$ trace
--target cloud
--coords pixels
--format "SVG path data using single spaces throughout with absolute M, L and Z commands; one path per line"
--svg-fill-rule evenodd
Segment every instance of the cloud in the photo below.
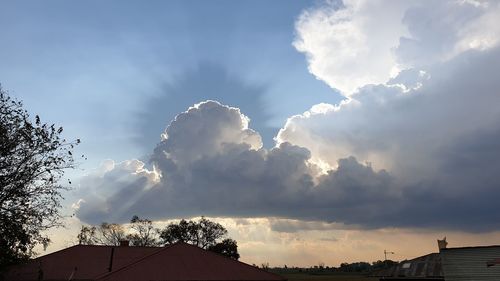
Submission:
M 85 178 L 81 184 L 77 216 L 85 222 L 98 223 L 103 220 L 125 222 L 134 214 L 155 219 L 190 217 L 200 215 L 243 218 L 268 217 L 294 220 L 298 223 L 275 223 L 274 228 L 288 232 L 318 228 L 306 222 L 313 221 L 353 228 L 377 229 L 390 227 L 452 229 L 472 232 L 500 230 L 499 194 L 498 190 L 500 163 L 500 124 L 499 96 L 500 48 L 490 44 L 456 50 L 464 40 L 480 34 L 474 32 L 456 35 L 440 43 L 420 35 L 413 13 L 423 13 L 431 19 L 439 18 L 441 7 L 423 9 L 405 2 L 399 7 L 400 19 L 409 30 L 405 37 L 417 41 L 411 57 L 418 58 L 417 54 L 432 58 L 419 66 L 406 56 L 397 55 L 389 65 L 405 62 L 412 66 L 392 78 L 385 74 L 372 81 L 356 84 L 360 88 L 339 104 L 318 104 L 303 114 L 291 117 L 276 137 L 276 146 L 271 149 L 263 148 L 261 135 L 251 128 L 249 119 L 238 109 L 213 101 L 200 102 L 175 117 L 164 132 L 162 141 L 154 149 L 149 163 L 133 160 L 117 164 L 107 163 L 99 172 Z M 463 2 L 441 4 L 454 7 L 451 23 L 465 30 L 477 23 L 488 22 L 490 10 L 498 7 L 488 2 L 475 3 Z M 360 1 L 334 7 L 325 16 L 338 11 L 349 14 L 338 23 L 355 24 L 356 28 L 373 28 L 364 20 L 357 24 L 359 16 L 384 18 L 389 11 L 379 11 L 379 3 Z M 411 49 L 399 43 L 402 36 L 397 33 L 395 53 Z M 336 71 L 322 73 L 325 81 L 336 81 Z M 364 75 L 356 69 L 345 68 L 346 77 Z M 321 61 L 325 64 L 335 63 L 336 56 L 325 56 Z M 333 44 L 324 50 L 333 54 L 338 45 Z M 310 10 L 303 15 L 304 20 L 318 10 Z M 366 11 L 367 5 L 374 5 L 372 16 Z M 451 52 L 441 52 L 433 44 L 446 48 Z M 336 21 L 325 19 L 311 26 Z M 437 21 L 437 30 L 444 30 L 441 21 Z M 482 8 L 485 3 L 490 5 L 488 11 Z M 371 72 L 381 74 L 368 66 Z
M 269 222 L 271 230 L 278 232 L 287 233 L 295 233 L 305 231 L 319 231 L 340 229 L 345 228 L 345 226 L 332 223 L 328 223 L 320 221 L 309 221 L 289 219 L 270 218 Z M 324 241 L 336 241 L 336 238 L 330 238 Z
M 349 227 L 377 228 L 394 226 L 411 227 L 451 228 L 472 231 L 498 229 L 496 183 L 498 179 L 495 172 L 500 166 L 494 157 L 485 158 L 484 146 L 494 154 L 498 149 L 496 131 L 490 129 L 497 123 L 499 111 L 491 105 L 500 103 L 498 94 L 487 90 L 500 87 L 494 76 L 500 66 L 497 49 L 481 53 L 473 52 L 439 67 L 447 73 L 442 75 L 437 72 L 419 89 L 407 91 L 397 86 L 366 86 L 348 103 L 339 106 L 319 105 L 310 112 L 290 119 L 278 137 L 279 145 L 269 150 L 262 148 L 258 133 L 249 128 L 248 118 L 237 109 L 212 101 L 202 102 L 179 114 L 165 130 L 163 141 L 155 148 L 152 159 L 153 171 L 146 170 L 142 162 L 135 160 L 114 165 L 106 164 L 103 172 L 86 180 L 81 189 L 84 194 L 77 215 L 84 221 L 95 223 L 102 221 L 127 221 L 134 213 L 154 219 L 197 216 L 263 217 L 268 216 L 306 221 L 336 222 Z M 474 76 L 485 62 L 492 63 L 485 76 Z M 455 100 L 453 109 L 442 106 L 448 100 Z M 476 113 L 465 120 L 461 118 L 466 110 Z M 480 96 L 471 104 L 470 92 Z
M 297 50 L 306 54 L 309 64 L 309 69 L 312 74 L 332 87 L 338 89 L 346 96 L 350 96 L 359 88 L 368 84 L 383 84 L 402 69 L 424 67 L 430 64 L 447 60 L 465 51 L 472 49 L 484 50 L 495 46 L 498 42 L 498 36 L 500 29 L 497 16 L 500 11 L 500 3 L 493 1 L 433 1 L 432 3 L 419 1 L 388 1 L 347 0 L 342 2 L 334 1 L 327 1 L 320 5 L 304 11 L 299 17 L 296 23 L 297 34 L 294 44 Z
M 192 69 L 187 70 L 169 80 L 162 78 L 157 79 L 157 89 L 152 95 L 148 94 L 143 108 L 136 113 L 136 122 L 135 126 L 137 131 L 136 142 L 148 152 L 155 145 L 160 141 L 160 132 L 164 130 L 170 121 L 180 112 L 200 101 L 209 99 L 214 100 L 240 108 L 252 117 L 252 124 L 262 134 L 264 143 L 269 144 L 279 128 L 268 127 L 267 122 L 271 119 L 271 115 L 267 110 L 264 104 L 263 97 L 267 90 L 267 85 L 250 83 L 216 63 L 204 61 L 199 63 Z
M 99 223 L 103 221 L 113 222 L 119 220 L 123 220 L 121 213 L 128 212 L 131 205 L 141 194 L 146 192 L 159 181 L 159 175 L 154 171 L 150 171 L 144 168 L 145 164 L 138 160 L 128 160 L 120 163 L 116 163 L 112 160 L 105 160 L 100 167 L 82 178 L 79 183 L 79 187 L 75 192 L 77 196 L 82 197 L 72 206 L 79 218 L 85 218 L 87 222 Z
M 216 155 L 222 151 L 225 145 L 232 144 L 246 144 L 253 150 L 262 148 L 262 141 L 260 135 L 251 129 L 248 128 L 249 118 L 240 113 L 239 109 L 230 107 L 226 107 L 215 101 L 207 101 L 195 105 L 187 110 L 187 111 L 176 116 L 174 120 L 162 135 L 163 140 L 156 148 L 154 161 L 160 162 L 166 153 L 168 159 L 173 161 L 177 165 L 188 164 L 203 157 Z
M 408 35 L 400 37 L 399 44 L 394 51 L 399 62 L 408 67 L 416 67 L 447 60 L 465 51 L 473 49 L 484 50 L 496 46 L 499 39 L 497 35 L 500 31 L 498 24 L 498 13 L 500 13 L 500 4 L 496 1 L 435 1 L 432 6 L 427 3 L 418 2 L 411 6 L 405 11 L 402 22 L 408 29 Z
M 500 103 L 500 83 L 496 77 L 500 70 L 500 47 L 482 51 L 471 50 L 443 63 L 436 64 L 429 68 L 429 76 L 419 88 L 412 89 L 391 85 L 369 85 L 362 88 L 349 101 L 337 106 L 322 105 L 323 111 L 315 110 L 290 118 L 277 137 L 278 143 L 289 142 L 308 149 L 311 153 L 311 162 L 323 166 L 326 171 L 342 168 L 336 160 L 354 156 L 363 163 L 370 163 L 372 168 L 386 170 L 391 179 L 383 186 L 395 186 L 394 191 L 382 196 L 380 191 L 373 193 L 381 198 L 374 198 L 372 206 L 366 198 L 361 197 L 352 205 L 359 205 L 348 212 L 339 212 L 342 221 L 351 221 L 367 226 L 371 225 L 375 227 L 380 223 L 393 226 L 444 227 L 481 231 L 498 228 L 496 215 L 499 210 L 496 203 L 499 199 L 497 190 L 500 179 L 495 171 L 500 168 L 498 139 L 500 130 L 500 112 L 496 105 Z M 328 186 L 343 186 L 338 183 L 332 183 Z M 360 184 L 367 187 L 372 182 Z M 363 191 L 373 191 L 374 186 Z M 367 207 L 364 217 L 361 211 Z
M 339 170 L 329 176 L 325 175 L 318 177 L 320 170 L 316 165 L 309 163 L 310 153 L 307 149 L 286 143 L 270 150 L 263 149 L 259 135 L 248 127 L 248 118 L 240 113 L 238 109 L 222 105 L 212 100 L 195 105 L 177 116 L 167 128 L 164 134 L 164 140 L 156 147 L 152 159 L 155 169 L 150 171 L 144 169 L 144 164 L 138 160 L 128 161 L 115 165 L 105 164 L 103 172 L 88 176 L 82 183 L 81 193 L 85 194 L 80 202 L 77 214 L 82 220 L 94 223 L 104 220 L 114 220 L 125 221 L 133 214 L 157 218 L 203 215 L 249 217 L 274 215 L 280 217 L 317 218 L 331 220 L 336 216 L 328 205 L 332 202 L 324 199 L 333 188 L 315 183 L 315 178 L 325 182 L 332 177 L 339 177 L 337 184 L 343 184 L 341 177 L 353 177 L 358 182 L 373 182 L 368 188 L 381 184 L 385 185 L 391 179 L 383 172 L 375 172 L 370 168 L 357 163 L 353 157 L 339 161 Z M 344 193 L 344 187 L 338 186 L 339 195 Z M 386 189 L 383 185 L 378 189 Z

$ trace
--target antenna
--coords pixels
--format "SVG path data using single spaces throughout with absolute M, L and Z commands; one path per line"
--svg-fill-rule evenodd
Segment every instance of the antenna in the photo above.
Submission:
M 384 261 L 387 261 L 387 254 L 396 254 L 394 252 L 390 251 L 384 250 Z

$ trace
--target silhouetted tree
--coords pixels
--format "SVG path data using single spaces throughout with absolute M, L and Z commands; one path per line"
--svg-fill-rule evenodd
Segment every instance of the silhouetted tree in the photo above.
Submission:
M 371 266 L 369 263 L 365 262 L 356 262 L 352 263 L 341 263 L 340 267 L 340 271 L 345 272 L 370 272 L 371 270 Z
M 195 245 L 201 248 L 205 249 L 216 244 L 218 239 L 220 239 L 227 235 L 227 231 L 220 223 L 213 222 L 203 217 L 198 221 L 187 221 L 183 219 L 177 224 L 171 223 L 166 228 L 161 231 L 160 236 L 164 244 L 172 244 L 180 241 Z
M 97 237 L 97 228 L 94 226 L 82 226 L 80 232 L 77 236 L 78 242 L 80 245 L 94 245 L 99 244 L 99 241 Z
M 33 255 L 33 248 L 40 244 L 46 246 L 51 240 L 41 232 L 52 227 L 60 225 L 60 217 L 59 210 L 62 197 L 60 192 L 66 188 L 60 182 L 66 168 L 74 168 L 73 147 L 81 141 L 68 142 L 60 136 L 64 128 L 40 122 L 41 121 L 38 115 L 32 120 L 20 101 L 13 99 L 0 87 L 0 267 L 28 258 Z
M 158 245 L 158 236 L 159 230 L 155 228 L 151 220 L 141 218 L 135 215 L 132 218 L 128 227 L 120 224 L 103 222 L 98 226 L 82 226 L 79 234 L 77 235 L 78 243 L 84 245 L 105 245 L 118 246 L 122 240 L 129 240 L 133 246 L 154 246 Z
M 130 228 L 135 232 L 126 236 L 133 246 L 154 246 L 158 245 L 158 238 L 157 240 L 159 230 L 153 226 L 152 220 L 139 218 L 138 216 L 133 216 L 130 222 L 131 224 Z
M 398 262 L 390 260 L 385 260 L 383 261 L 379 260 L 375 262 L 372 262 L 372 271 L 375 271 L 389 268 L 398 264 L 399 264 Z
M 208 247 L 208 251 L 209 250 L 213 252 L 218 253 L 236 260 L 238 260 L 240 256 L 237 250 L 237 243 L 235 240 L 227 238 L 220 242 L 214 245 Z
M 100 236 L 101 244 L 108 245 L 113 245 L 118 246 L 122 240 L 126 240 L 126 234 L 123 226 L 119 224 L 103 222 L 98 228 Z
M 188 220 L 182 220 L 178 223 L 171 223 L 162 230 L 155 228 L 151 220 L 133 216 L 128 226 L 112 223 L 103 222 L 100 226 L 82 226 L 80 232 L 77 236 L 79 244 L 90 245 L 119 245 L 121 240 L 129 240 L 132 246 L 156 246 L 173 244 L 179 242 L 185 242 L 216 253 L 238 260 L 239 256 L 237 249 L 237 243 L 234 239 L 226 238 L 227 230 L 220 224 L 209 220 L 203 217 L 199 221 Z
M 227 256 L 234 259 L 238 259 L 239 255 L 237 251 L 237 242 L 231 239 L 220 240 L 225 238 L 227 234 L 227 231 L 220 223 L 213 222 L 203 217 L 198 221 L 187 221 L 183 219 L 178 224 L 171 223 L 160 232 L 160 238 L 164 244 L 172 244 L 180 241 L 195 245 L 201 248 L 213 251 Z
M 119 224 L 103 222 L 98 226 L 82 226 L 80 232 L 77 237 L 79 244 L 86 245 L 109 245 L 116 246 L 120 245 L 120 241 L 126 240 L 126 234 L 123 226 Z

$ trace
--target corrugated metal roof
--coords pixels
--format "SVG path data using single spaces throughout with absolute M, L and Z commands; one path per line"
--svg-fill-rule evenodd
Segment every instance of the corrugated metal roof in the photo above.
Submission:
M 235 260 L 230 259 L 215 253 L 201 249 L 195 246 L 184 243 L 177 243 L 152 254 L 137 261 L 127 266 L 99 277 L 97 280 L 102 281 L 120 280 L 124 281 L 131 280 L 170 280 L 174 281 L 187 280 L 255 280 L 266 280 L 281 281 L 286 280 L 284 277 L 274 274 Z
M 177 281 L 188 280 L 216 280 L 225 281 L 234 280 L 257 281 L 285 281 L 286 279 L 280 276 L 206 250 L 184 243 L 179 243 L 166 247 L 89 246 L 78 245 L 40 257 L 22 265 L 12 267 L 5 276 L 5 280 L 19 281 L 36 280 L 124 280 L 159 280 L 173 280 Z
M 483 246 L 479 247 L 473 247 L 451 248 L 442 249 L 440 253 L 442 260 L 445 277 L 445 281 L 471 280 L 475 281 L 500 280 L 500 265 L 495 264 L 495 260 L 500 259 L 500 246 Z
M 424 279 L 436 279 L 443 278 L 443 274 L 440 255 L 437 253 L 432 253 L 427 255 L 426 255 L 409 260 L 402 261 L 397 265 L 390 268 L 379 271 L 372 274 L 372 276 L 379 277 L 386 277 L 386 279 L 399 278 Z

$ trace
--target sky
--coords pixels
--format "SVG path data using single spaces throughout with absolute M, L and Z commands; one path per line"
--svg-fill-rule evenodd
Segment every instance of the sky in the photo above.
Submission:
M 65 194 L 63 212 L 68 215 L 65 228 L 50 231 L 53 242 L 47 250 L 52 251 L 74 244 L 80 225 L 107 222 L 125 223 L 134 215 L 153 219 L 159 226 L 176 219 L 204 216 L 222 223 L 238 243 L 242 261 L 258 264 L 309 266 L 321 263 L 334 266 L 344 262 L 381 260 L 385 249 L 396 253 L 390 259 L 403 260 L 438 251 L 436 240 L 446 236 L 451 247 L 500 244 L 500 121 L 500 2 L 494 1 L 455 0 L 437 1 L 346 0 L 342 1 L 135 1 L 2 1 L 0 13 L 0 83 L 11 95 L 23 101 L 29 112 L 40 115 L 43 121 L 63 126 L 66 139 L 82 139 L 74 155 L 82 155 L 78 169 L 66 172 L 73 188 Z

